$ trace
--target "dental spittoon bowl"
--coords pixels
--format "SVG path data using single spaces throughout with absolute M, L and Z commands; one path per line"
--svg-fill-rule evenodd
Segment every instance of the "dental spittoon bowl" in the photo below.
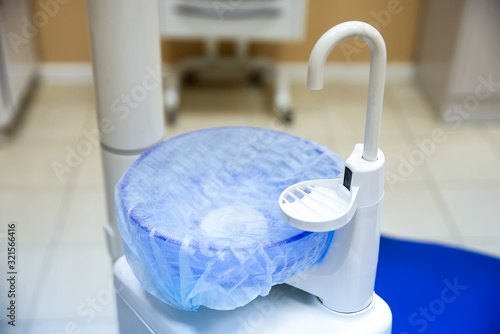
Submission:
M 197 310 L 200 305 L 219 310 L 230 310 L 248 303 L 258 296 L 266 296 L 273 285 L 282 283 L 292 276 L 308 268 L 321 259 L 330 245 L 334 232 L 313 233 L 297 229 L 287 224 L 280 216 L 278 201 L 281 192 L 289 186 L 302 181 L 338 177 L 344 169 L 344 162 L 338 155 L 327 148 L 314 142 L 273 130 L 245 127 L 223 127 L 196 131 L 178 136 L 160 143 L 143 154 L 124 174 L 115 188 L 118 226 L 122 237 L 126 258 L 143 288 L 167 304 L 185 310 Z

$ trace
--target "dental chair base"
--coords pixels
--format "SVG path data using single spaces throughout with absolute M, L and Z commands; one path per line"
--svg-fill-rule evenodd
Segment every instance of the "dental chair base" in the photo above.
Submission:
M 362 311 L 353 313 L 339 313 L 329 310 L 314 296 L 285 284 L 274 286 L 268 296 L 257 298 L 249 304 L 231 311 L 217 311 L 202 307 L 196 312 L 178 310 L 165 304 L 144 290 L 136 279 L 125 258 L 121 257 L 114 265 L 114 281 L 117 294 L 117 300 L 120 334 L 137 333 L 165 333 L 188 334 L 216 333 L 225 334 L 233 333 L 238 334 L 257 333 L 261 334 L 276 333 L 302 334 L 307 333 L 391 333 L 392 316 L 389 307 L 379 296 L 375 294 L 372 303 Z

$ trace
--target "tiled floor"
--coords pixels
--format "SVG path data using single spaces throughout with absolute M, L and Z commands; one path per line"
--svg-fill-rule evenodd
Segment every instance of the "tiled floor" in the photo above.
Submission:
M 17 222 L 19 236 L 18 333 L 64 333 L 81 329 L 81 333 L 117 333 L 116 313 L 111 284 L 111 264 L 107 252 L 102 227 L 106 219 L 100 152 L 98 147 L 93 147 L 92 152 L 59 180 L 51 165 L 53 161 L 63 161 L 67 148 L 73 148 L 82 136 L 82 130 L 96 129 L 93 87 L 59 87 L 42 85 L 37 91 L 16 133 L 0 142 L 0 233 L 5 233 L 6 222 Z M 413 83 L 400 81 L 387 83 L 380 147 L 386 155 L 386 193 L 384 211 L 383 233 L 391 236 L 451 244 L 500 257 L 500 124 L 463 124 L 454 130 L 442 123 Z M 301 84 L 293 84 L 292 91 L 296 113 L 296 121 L 284 130 L 322 143 L 347 158 L 355 143 L 363 140 L 365 107 L 367 92 L 367 85 L 340 82 L 328 84 L 322 92 L 310 92 Z M 278 124 L 269 110 L 268 97 L 256 88 L 233 88 L 229 95 L 227 87 L 187 88 L 183 93 L 183 106 L 176 125 L 166 127 L 166 137 L 205 127 L 227 125 L 245 125 L 275 128 Z M 433 131 L 442 131 L 439 142 L 431 141 Z M 3 293 L 0 297 L 0 304 L 5 306 L 6 299 Z

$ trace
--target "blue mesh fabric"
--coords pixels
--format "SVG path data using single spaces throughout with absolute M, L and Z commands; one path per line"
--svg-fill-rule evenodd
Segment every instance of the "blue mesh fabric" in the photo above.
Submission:
M 338 177 L 345 165 L 338 155 L 319 144 L 277 131 L 245 127 L 225 127 L 196 131 L 162 142 L 143 154 L 126 172 L 116 186 L 115 195 L 119 228 L 123 239 L 126 257 L 143 288 L 168 304 L 183 310 L 197 310 L 200 305 L 219 310 L 229 310 L 246 304 L 258 296 L 267 296 L 272 285 L 282 283 L 292 276 L 308 268 L 319 260 L 329 246 L 334 233 L 313 233 L 299 230 L 288 225 L 280 217 L 278 199 L 281 192 L 292 184 L 305 180 Z

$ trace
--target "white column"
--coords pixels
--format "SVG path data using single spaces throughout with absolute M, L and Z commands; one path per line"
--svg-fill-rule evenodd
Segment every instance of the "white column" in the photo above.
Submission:
M 92 54 L 92 61 L 97 103 L 98 122 L 101 139 L 108 211 L 108 223 L 105 228 L 113 261 L 123 254 L 120 236 L 117 229 L 114 199 L 114 186 L 128 166 L 143 152 L 163 139 L 164 131 L 164 119 L 162 101 L 162 89 L 159 20 L 158 2 L 154 0 L 87 0 L 87 8 Z

